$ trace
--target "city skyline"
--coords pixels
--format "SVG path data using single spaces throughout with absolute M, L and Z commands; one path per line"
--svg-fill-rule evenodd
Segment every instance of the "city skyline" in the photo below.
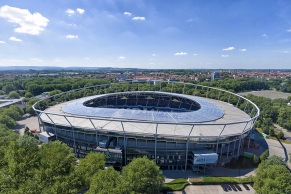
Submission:
M 206 3 L 201 1 L 172 1 L 168 3 L 164 1 L 144 1 L 140 0 L 116 1 L 110 0 L 94 2 L 89 0 L 77 1 L 37 1 L 33 0 L 17 1 L 9 1 L 5 0 L 0 3 L 0 66 L 60 66 L 65 67 L 76 66 L 99 67 L 142 68 L 177 69 L 219 68 L 232 69 L 270 69 L 290 69 L 291 62 L 291 13 L 290 4 L 287 0 L 277 1 L 210 1 Z

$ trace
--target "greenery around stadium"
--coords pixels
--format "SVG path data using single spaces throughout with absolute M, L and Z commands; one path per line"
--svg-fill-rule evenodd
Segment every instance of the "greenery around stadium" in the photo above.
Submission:
M 163 184 L 162 191 L 178 191 L 183 190 L 186 186 L 190 184 L 185 178 L 179 178 L 177 179 L 176 179 L 170 182 L 166 183 Z
M 26 129 L 25 136 L 20 136 L 12 131 L 16 125 L 16 121 L 20 119 L 25 112 L 34 113 L 31 107 L 37 100 L 36 96 L 46 92 L 52 95 L 73 89 L 114 82 L 114 80 L 104 79 L 72 78 L 47 78 L 33 77 L 24 79 L 0 80 L 0 95 L 6 95 L 10 98 L 23 98 L 23 102 L 27 102 L 27 107 L 23 110 L 16 106 L 0 109 L 0 193 L 39 193 L 40 189 L 44 193 L 76 193 L 80 192 L 95 193 L 157 193 L 161 190 L 180 190 L 186 186 L 188 181 L 184 179 L 175 180 L 169 183 L 163 184 L 164 179 L 158 167 L 151 161 L 144 158 L 137 159 L 119 172 L 110 167 L 106 169 L 104 155 L 95 153 L 89 154 L 83 159 L 78 159 L 72 154 L 72 150 L 64 144 L 57 141 L 39 146 L 39 141 Z M 250 177 L 246 179 L 239 179 L 231 177 L 204 177 L 191 182 L 193 184 L 247 183 L 254 182 L 254 187 L 257 193 L 265 193 L 269 191 L 276 193 L 291 193 L 291 175 L 282 159 L 275 157 L 268 158 L 268 150 L 258 158 L 253 158 L 253 163 L 261 162 L 257 169 L 256 177 Z M 261 115 L 255 125 L 263 133 L 283 139 L 285 135 L 275 130 L 273 122 L 291 131 L 291 107 L 286 105 L 291 99 L 277 99 L 273 100 L 248 94 L 247 98 L 254 102 L 261 110 Z M 285 92 L 291 92 L 291 79 L 276 79 L 266 80 L 247 78 L 241 79 L 230 79 L 198 83 L 209 86 L 221 88 L 234 92 L 268 89 L 274 89 Z M 198 91 L 194 95 L 205 96 L 205 92 Z M 209 97 L 214 99 L 217 94 L 210 91 Z M 145 84 L 140 90 L 146 90 L 149 85 Z M 246 104 L 240 103 L 239 108 L 243 109 Z M 191 89 L 185 94 L 194 94 Z M 40 105 L 44 108 L 49 105 L 44 103 Z M 237 103 L 234 98 L 232 103 Z M 78 95 L 83 96 L 83 92 Z
M 116 170 L 111 167 L 105 168 L 105 157 L 103 153 L 90 153 L 83 159 L 77 159 L 74 155 L 71 148 L 64 144 L 58 141 L 43 144 L 39 146 L 39 142 L 34 138 L 27 135 L 20 136 L 8 129 L 5 125 L 1 124 L 0 129 L 0 193 L 30 193 L 34 194 L 43 193 L 107 193 L 159 193 L 162 188 L 162 183 L 164 182 L 164 178 L 160 169 L 153 161 L 146 158 L 139 158 L 135 159 L 128 165 L 123 168 L 121 172 Z
M 220 177 L 210 176 L 207 176 L 199 178 L 194 178 L 190 179 L 190 182 L 194 185 L 212 185 L 217 184 L 234 183 L 240 184 L 247 183 L 253 183 L 254 181 L 254 177 L 250 176 L 250 177 L 243 178 L 229 177 Z

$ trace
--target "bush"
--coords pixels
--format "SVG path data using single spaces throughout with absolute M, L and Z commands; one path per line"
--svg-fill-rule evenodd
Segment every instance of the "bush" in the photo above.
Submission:
M 260 162 L 259 156 L 258 158 L 255 154 L 253 157 L 253 161 L 254 165 L 258 165 Z
M 20 97 L 20 96 L 16 91 L 12 91 L 8 93 L 10 94 L 7 96 L 11 99 L 19 99 Z
M 33 97 L 32 93 L 30 92 L 26 92 L 25 94 L 25 98 L 29 98 Z
M 275 132 L 274 129 L 270 128 L 269 131 L 269 135 L 271 136 L 275 136 Z
M 280 131 L 277 136 L 277 138 L 282 139 L 284 139 L 284 133 L 281 131 Z
M 260 161 L 263 161 L 267 159 L 269 155 L 269 150 L 267 149 L 268 150 L 264 151 L 260 157 Z

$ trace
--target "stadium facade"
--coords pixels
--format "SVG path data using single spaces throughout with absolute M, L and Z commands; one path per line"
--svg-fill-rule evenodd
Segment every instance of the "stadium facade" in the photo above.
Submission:
M 245 98 L 234 93 L 219 89 L 200 85 L 176 82 L 162 82 L 151 85 L 151 83 L 146 84 L 130 83 L 110 84 L 94 86 L 62 93 L 38 102 L 33 106 L 38 115 L 40 123 L 44 131 L 73 148 L 76 157 L 83 157 L 88 153 L 92 151 L 105 153 L 106 163 L 118 167 L 128 164 L 133 158 L 145 155 L 156 162 L 162 169 L 192 169 L 196 171 L 201 171 L 219 164 L 221 165 L 240 155 L 244 146 L 249 146 L 254 123 L 259 115 L 260 111 L 254 103 Z

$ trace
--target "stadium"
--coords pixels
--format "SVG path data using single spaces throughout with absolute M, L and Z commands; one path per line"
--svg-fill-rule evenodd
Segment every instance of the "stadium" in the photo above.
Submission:
M 134 157 L 146 156 L 154 161 L 163 169 L 178 170 L 191 169 L 195 171 L 204 171 L 213 168 L 217 165 L 223 165 L 233 158 L 237 158 L 243 151 L 243 147 L 249 147 L 254 123 L 260 114 L 260 110 L 255 104 L 244 97 L 221 89 L 194 84 L 175 82 L 150 82 L 146 83 L 114 83 L 87 87 L 62 93 L 49 97 L 34 104 L 33 108 L 36 112 L 44 132 L 40 134 L 40 139 L 44 136 L 50 139 L 54 138 L 63 142 L 72 147 L 77 157 L 83 157 L 91 151 L 105 153 L 107 164 L 119 168 L 129 163 Z

